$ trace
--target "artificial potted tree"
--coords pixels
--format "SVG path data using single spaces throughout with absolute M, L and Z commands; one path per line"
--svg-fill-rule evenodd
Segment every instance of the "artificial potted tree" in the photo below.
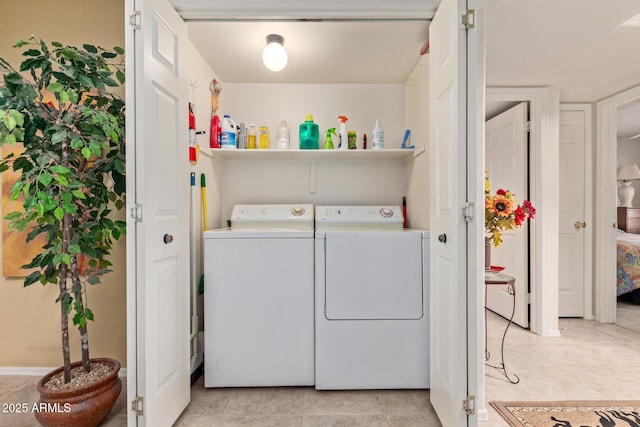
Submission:
M 87 44 L 80 48 L 53 42 L 49 44 L 32 36 L 16 43 L 14 47 L 23 49 L 24 60 L 17 70 L 0 57 L 0 145 L 22 143 L 22 151 L 3 155 L 0 165 L 0 173 L 10 169 L 20 174 L 9 196 L 14 200 L 23 199 L 22 210 L 4 214 L 10 229 L 26 233 L 26 242 L 43 237 L 44 244 L 35 257 L 22 268 L 36 270 L 25 276 L 24 287 L 37 283 L 58 285 L 59 291 L 56 301 L 60 307 L 63 366 L 43 377 L 38 384 L 41 402 L 47 404 L 35 414 L 42 425 L 98 425 L 106 416 L 123 388 L 117 374 L 121 365 L 113 359 L 90 359 L 87 322 L 93 320 L 93 313 L 87 305 L 87 288 L 100 282 L 100 276 L 109 272 L 112 244 L 125 232 L 125 222 L 112 219 L 112 210 L 123 208 L 125 191 L 124 101 L 110 90 L 124 82 L 122 49 L 116 46 L 113 51 Z M 69 316 L 79 333 L 83 360 L 72 364 L 70 359 Z M 93 397 L 94 401 L 85 401 L 85 396 Z

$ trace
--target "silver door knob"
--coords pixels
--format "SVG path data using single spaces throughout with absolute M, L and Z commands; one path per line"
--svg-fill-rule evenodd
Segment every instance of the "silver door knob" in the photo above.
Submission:
M 574 224 L 575 229 L 579 229 L 587 227 L 586 226 L 586 222 L 580 221 L 576 221 Z
M 164 243 L 167 244 L 171 243 L 174 239 L 172 235 L 168 234 L 164 234 L 163 239 Z
M 447 237 L 446 233 L 445 233 L 438 235 L 438 241 L 442 243 L 446 243 L 447 239 Z

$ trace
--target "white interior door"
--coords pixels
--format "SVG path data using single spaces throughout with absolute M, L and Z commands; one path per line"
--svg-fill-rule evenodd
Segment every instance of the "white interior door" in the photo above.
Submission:
M 430 52 L 429 70 L 430 100 L 430 192 L 431 196 L 430 211 L 432 239 L 430 249 L 430 344 L 431 354 L 430 363 L 431 389 L 430 398 L 443 426 L 466 426 L 468 417 L 462 406 L 467 394 L 467 270 L 467 225 L 461 218 L 461 210 L 466 200 L 467 142 L 467 96 L 466 29 L 462 24 L 462 16 L 466 8 L 466 1 L 456 0 L 442 0 L 429 28 Z
M 136 225 L 136 275 L 137 395 L 144 398 L 143 415 L 138 418 L 138 425 L 155 426 L 171 426 L 190 400 L 189 327 L 189 190 L 187 149 L 188 145 L 187 98 L 188 83 L 185 64 L 187 28 L 185 24 L 166 0 L 135 0 L 135 9 L 141 13 L 140 28 L 135 30 L 135 184 L 136 203 L 141 206 L 141 219 Z
M 527 129 L 528 113 L 528 104 L 523 102 L 487 121 L 485 125 L 485 162 L 494 194 L 500 188 L 511 191 L 520 205 L 528 196 L 528 133 Z M 520 229 L 504 231 L 502 246 L 491 248 L 491 265 L 506 267 L 505 273 L 515 277 L 515 310 L 512 321 L 525 328 L 529 325 L 527 294 L 529 287 L 529 251 L 528 224 L 525 222 Z M 490 286 L 487 290 L 487 307 L 504 317 L 510 318 L 514 302 L 513 296 L 508 293 L 506 286 Z
M 585 168 L 585 111 L 560 111 L 560 130 L 559 134 L 560 154 L 560 168 L 559 251 L 563 258 L 563 262 L 559 263 L 559 285 L 558 316 L 563 317 L 584 317 L 585 261 L 585 227 L 592 225 L 586 223 L 585 210 L 585 187 L 586 183 Z

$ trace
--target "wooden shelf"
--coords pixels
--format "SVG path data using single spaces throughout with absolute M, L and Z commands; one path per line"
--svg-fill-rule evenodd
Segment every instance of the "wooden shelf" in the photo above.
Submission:
M 282 149 L 270 149 L 266 150 L 252 149 L 217 149 L 203 148 L 200 153 L 213 159 L 224 160 L 272 159 L 290 159 L 293 161 L 305 160 L 310 161 L 336 161 L 355 160 L 353 161 L 380 159 L 408 159 L 414 156 L 417 152 L 413 149 L 383 149 L 375 150 L 371 149 L 365 150 L 328 150 L 320 149 L 316 150 Z

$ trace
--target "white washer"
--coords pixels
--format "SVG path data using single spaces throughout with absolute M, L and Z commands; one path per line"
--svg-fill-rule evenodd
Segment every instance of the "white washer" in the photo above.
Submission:
M 235 205 L 231 217 L 231 228 L 204 232 L 204 267 L 205 387 L 264 386 L 314 385 L 314 218 L 313 205 Z
M 402 229 L 403 218 L 400 208 L 395 206 L 317 206 L 316 214 L 316 389 L 368 389 L 429 388 L 429 232 Z

